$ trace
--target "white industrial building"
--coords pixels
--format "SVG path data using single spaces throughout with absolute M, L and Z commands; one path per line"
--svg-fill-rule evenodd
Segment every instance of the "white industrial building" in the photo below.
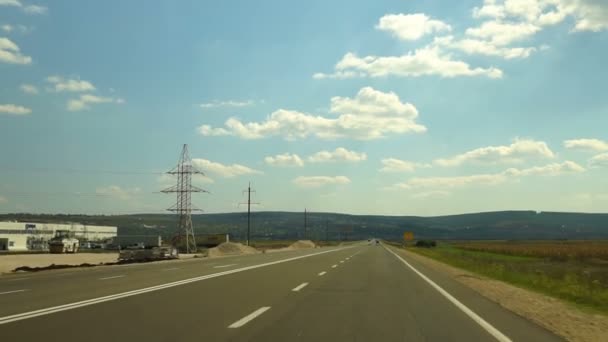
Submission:
M 109 226 L 100 226 L 86 225 L 74 223 L 68 224 L 21 222 L 0 222 L 0 251 L 15 251 L 38 250 L 46 249 L 48 240 L 54 237 L 57 230 L 65 230 L 74 232 L 77 239 L 85 241 L 104 241 L 113 238 L 117 236 L 117 227 Z

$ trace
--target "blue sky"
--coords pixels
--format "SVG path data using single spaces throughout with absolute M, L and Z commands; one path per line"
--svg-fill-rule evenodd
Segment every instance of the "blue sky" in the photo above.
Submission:
M 0 0 L 0 212 L 85 213 L 160 212 L 171 205 L 175 198 L 158 192 L 175 181 L 163 173 L 176 164 L 182 144 L 187 143 L 196 166 L 207 174 L 194 182 L 212 193 L 195 195 L 194 204 L 208 212 L 243 211 L 241 190 L 252 182 L 260 210 L 327 211 L 363 214 L 430 215 L 509 209 L 604 212 L 608 206 L 608 97 L 606 91 L 608 48 L 608 4 L 601 0 L 476 0 L 455 2 L 435 1 L 220 1 L 160 1 L 146 4 L 133 1 L 60 1 Z

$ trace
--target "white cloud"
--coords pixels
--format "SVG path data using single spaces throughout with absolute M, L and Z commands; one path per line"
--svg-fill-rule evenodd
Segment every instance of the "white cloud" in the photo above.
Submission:
M 415 193 L 411 195 L 411 198 L 416 199 L 437 198 L 444 198 L 449 197 L 451 193 L 446 191 L 436 190 L 434 191 L 430 191 Z
M 472 68 L 465 62 L 452 59 L 450 54 L 440 50 L 437 46 L 428 46 L 401 56 L 377 57 L 379 56 L 368 56 L 361 58 L 353 53 L 347 53 L 335 66 L 335 73 L 331 74 L 317 73 L 312 77 L 316 79 L 333 78 L 374 77 L 399 76 L 404 77 L 437 76 L 449 78 L 464 76 L 485 76 L 491 78 L 501 78 L 503 74 L 501 70 L 495 67 L 485 68 Z
M 473 9 L 473 16 L 476 18 L 490 18 L 496 21 L 509 20 L 522 22 L 542 26 L 556 25 L 562 22 L 568 17 L 572 17 L 575 24 L 571 31 L 591 31 L 596 32 L 608 29 L 608 4 L 603 0 L 485 0 L 483 7 L 477 7 Z
M 0 0 L 0 6 L 8 6 L 17 7 L 23 10 L 25 13 L 30 14 L 45 14 L 48 12 L 48 8 L 43 6 L 37 5 L 27 5 L 23 4 L 20 0 Z
M 342 147 L 338 147 L 333 151 L 326 151 L 326 150 L 318 152 L 308 157 L 308 161 L 313 163 L 334 162 L 344 161 L 347 162 L 357 162 L 364 161 L 368 158 L 366 154 L 348 150 Z
M 124 103 L 124 100 L 119 98 L 115 98 L 98 96 L 90 94 L 83 94 L 77 99 L 72 99 L 68 101 L 67 106 L 68 111 L 77 111 L 86 110 L 90 109 L 92 104 L 108 103 L 112 103 L 119 104 Z
M 3 31 L 4 31 L 8 33 L 12 32 L 14 29 L 13 25 L 5 24 L 0 27 Z
M 402 160 L 394 158 L 385 158 L 387 159 L 382 159 L 381 164 L 382 162 L 383 166 L 380 170 L 382 172 L 414 172 L 418 168 L 426 168 L 431 166 L 426 164 Z
M 598 168 L 601 167 L 608 167 L 608 153 L 603 153 L 595 156 L 590 159 L 588 163 L 590 167 Z
M 21 2 L 18 0 L 0 0 L 0 6 L 8 6 L 17 7 L 21 7 L 23 6 Z
M 503 46 L 508 45 L 514 42 L 529 38 L 541 30 L 541 28 L 533 24 L 522 22 L 510 22 L 488 21 L 481 24 L 481 26 L 473 28 L 468 28 L 465 32 L 465 34 L 472 37 L 485 39 L 497 46 Z
M 0 62 L 15 64 L 31 64 L 32 60 L 31 57 L 21 54 L 20 49 L 16 44 L 7 38 L 0 37 Z
M 296 154 L 283 153 L 285 154 L 281 154 L 274 156 L 268 156 L 264 158 L 266 164 L 274 166 L 285 167 L 300 167 L 304 166 L 303 160 Z
M 26 5 L 28 6 L 24 6 L 23 9 L 26 13 L 31 14 L 45 14 L 48 12 L 48 8 L 44 6 L 34 5 Z
M 0 196 L 0 204 L 7 203 L 8 201 L 8 199 L 6 197 Z
M 578 149 L 592 151 L 597 151 L 601 152 L 604 151 L 608 151 L 608 142 L 596 139 L 581 138 L 583 139 L 576 139 L 568 140 L 564 141 L 564 146 L 569 149 Z
M 537 51 L 537 47 L 504 47 L 498 46 L 488 41 L 473 39 L 465 39 L 455 40 L 453 36 L 437 37 L 433 43 L 438 46 L 462 51 L 467 54 L 472 55 L 498 56 L 506 59 L 523 58 L 529 57 L 533 52 Z
M 330 185 L 342 185 L 351 183 L 350 179 L 344 176 L 301 176 L 294 179 L 293 183 L 301 187 L 312 188 Z
M 445 31 L 450 31 L 451 29 L 450 25 L 438 20 L 434 20 L 422 13 L 418 13 L 416 14 L 391 14 L 381 17 L 376 27 L 377 29 L 390 32 L 396 37 L 402 40 L 417 40 L 428 34 Z
M 96 194 L 103 196 L 106 196 L 121 200 L 130 200 L 133 195 L 141 192 L 141 188 L 122 188 L 116 185 L 111 185 L 106 187 L 98 187 L 96 190 Z
M 33 29 L 23 25 L 18 25 L 16 26 L 8 24 L 3 24 L 5 25 L 0 26 L 0 30 L 1 29 L 7 33 L 18 32 L 23 34 L 28 33 Z
M 77 79 L 66 79 L 60 76 L 50 76 L 45 80 L 52 84 L 54 91 L 59 92 L 65 92 L 63 91 L 72 92 L 85 92 L 92 91 L 96 89 L 94 85 L 88 81 Z
M 20 86 L 20 90 L 28 94 L 38 94 L 39 92 L 36 86 L 29 84 L 23 84 Z
M 250 168 L 239 164 L 226 165 L 219 163 L 210 161 L 205 159 L 196 158 L 191 160 L 195 167 L 204 172 L 209 172 L 225 178 L 231 178 L 233 177 L 251 174 L 262 174 L 262 172 Z
M 204 109 L 216 108 L 221 107 L 246 107 L 255 105 L 255 101 L 252 100 L 240 101 L 233 100 L 223 101 L 214 100 L 214 101 L 208 103 L 204 103 L 200 104 L 200 107 Z
M 442 189 L 457 188 L 472 185 L 495 185 L 503 183 L 509 180 L 527 176 L 556 176 L 571 173 L 578 173 L 586 171 L 583 167 L 571 161 L 567 161 L 560 163 L 554 163 L 539 167 L 534 167 L 523 169 L 510 168 L 499 173 L 489 174 L 480 174 L 465 176 L 443 177 L 429 177 L 413 178 L 404 183 L 398 183 L 392 186 L 396 189 L 416 189 L 421 188 Z
M 525 139 L 516 139 L 510 146 L 491 146 L 475 149 L 453 157 L 445 159 L 438 159 L 434 161 L 437 165 L 445 167 L 459 166 L 466 163 L 487 163 L 491 164 L 506 163 L 520 163 L 527 159 L 532 159 L 543 158 L 550 159 L 556 156 L 550 149 L 545 142 Z
M 26 107 L 21 106 L 12 104 L 0 104 L 0 114 L 16 115 L 17 116 L 30 114 L 31 113 L 31 109 Z
M 401 103 L 397 95 L 391 92 L 385 93 L 369 87 L 361 88 L 355 98 L 332 97 L 330 112 L 338 115 L 336 118 L 329 118 L 288 110 L 280 109 L 272 113 L 265 121 L 244 123 L 235 118 L 228 119 L 225 124 L 226 128 L 213 128 L 208 125 L 203 125 L 198 128 L 200 134 L 207 136 L 233 135 L 245 139 L 259 139 L 271 136 L 280 136 L 289 140 L 301 139 L 311 136 L 323 139 L 351 138 L 362 140 L 378 139 L 390 134 L 421 133 L 426 131 L 426 127 L 414 122 L 419 113 L 414 106 L 408 103 Z

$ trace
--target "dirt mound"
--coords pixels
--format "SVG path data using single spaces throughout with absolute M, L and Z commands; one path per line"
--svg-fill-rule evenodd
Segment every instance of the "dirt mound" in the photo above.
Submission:
M 308 240 L 299 240 L 287 247 L 275 249 L 266 250 L 265 252 L 278 252 L 291 251 L 303 249 L 316 248 L 317 246 L 312 241 Z
M 293 249 L 300 249 L 315 248 L 316 246 L 313 241 L 307 240 L 299 240 L 297 241 L 288 247 L 288 248 Z
M 259 251 L 252 247 L 243 245 L 244 244 L 238 243 L 226 242 L 208 250 L 208 257 L 214 257 L 230 255 L 255 254 L 259 253 Z

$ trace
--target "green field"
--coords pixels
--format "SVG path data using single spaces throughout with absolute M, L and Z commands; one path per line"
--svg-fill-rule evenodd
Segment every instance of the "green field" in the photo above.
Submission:
M 560 241 L 514 242 L 494 241 L 496 242 L 459 242 L 441 243 L 435 248 L 406 247 L 411 251 L 466 270 L 496 279 L 571 302 L 583 307 L 608 314 L 608 257 L 606 253 L 608 246 L 608 241 Z

